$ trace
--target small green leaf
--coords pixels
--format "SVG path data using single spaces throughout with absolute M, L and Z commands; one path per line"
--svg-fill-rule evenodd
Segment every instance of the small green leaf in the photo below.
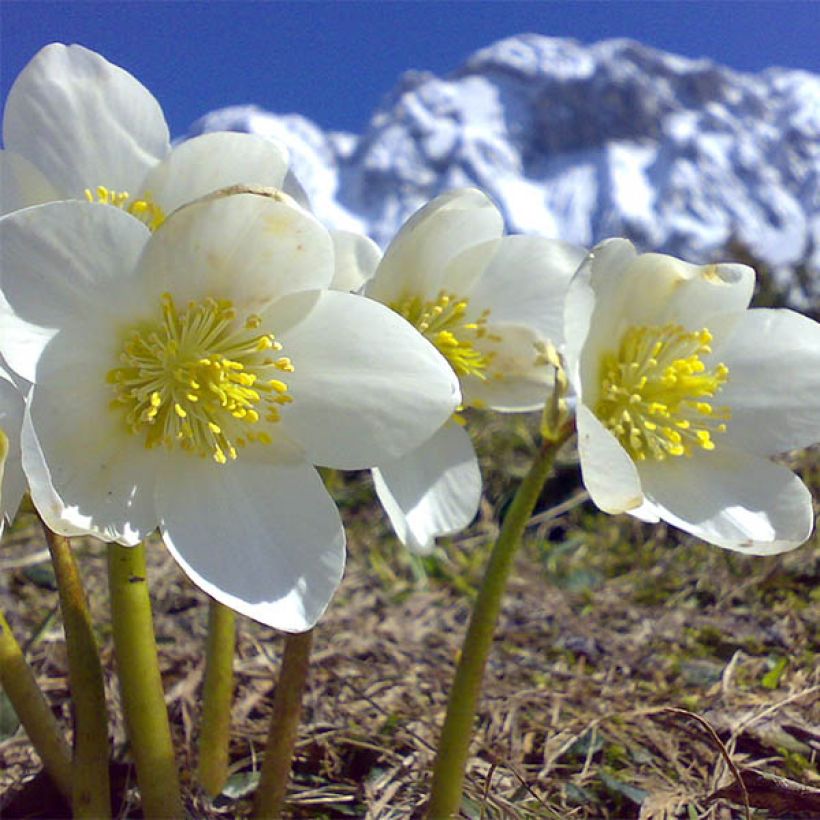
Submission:
M 0 742 L 14 735 L 19 727 L 20 723 L 16 713 L 5 691 L 6 690 L 0 689 Z
M 57 589 L 56 579 L 53 568 L 50 562 L 47 561 L 42 563 L 32 565 L 27 567 L 23 570 L 23 574 L 27 579 L 40 588 L 53 591 Z
M 620 795 L 626 798 L 637 805 L 641 805 L 648 795 L 648 792 L 624 782 L 602 769 L 600 773 L 601 782 L 609 792 Z
M 604 739 L 600 733 L 594 728 L 587 731 L 573 743 L 567 751 L 570 756 L 578 758 L 585 758 L 589 755 L 593 755 L 602 749 L 604 745 Z
M 777 660 L 766 674 L 761 678 L 761 683 L 764 688 L 771 690 L 777 689 L 780 683 L 781 678 L 788 664 L 788 658 L 782 657 Z
M 220 795 L 232 799 L 238 799 L 247 795 L 256 789 L 260 778 L 260 771 L 241 771 L 229 777 Z
M 583 805 L 588 805 L 594 803 L 600 802 L 594 793 L 583 787 L 568 781 L 564 787 L 567 800 L 571 803 Z

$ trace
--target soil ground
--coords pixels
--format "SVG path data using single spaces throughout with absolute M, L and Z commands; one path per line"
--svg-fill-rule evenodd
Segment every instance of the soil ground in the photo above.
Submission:
M 584 497 L 571 450 L 545 490 L 516 562 L 488 667 L 462 811 L 468 817 L 627 818 L 744 818 L 742 792 L 712 797 L 717 790 L 735 784 L 736 769 L 760 771 L 766 780 L 745 779 L 753 818 L 816 816 L 820 743 L 820 594 L 820 539 L 782 556 L 753 558 L 713 548 L 668 528 L 599 514 Z M 345 517 L 350 540 L 346 577 L 317 633 L 287 812 L 296 817 L 418 817 L 423 814 L 434 751 L 453 669 L 473 599 L 503 511 L 534 453 L 535 417 L 471 418 L 484 470 L 485 498 L 479 519 L 467 532 L 444 542 L 431 558 L 415 559 L 397 544 L 374 500 L 367 474 L 325 475 Z M 159 542 L 151 543 L 149 574 L 161 664 L 189 815 L 199 818 L 240 816 L 247 812 L 264 747 L 283 643 L 280 634 L 240 618 L 229 779 L 223 794 L 211 802 L 194 781 L 208 601 L 185 577 Z M 0 554 L 0 599 L 45 693 L 68 734 L 71 723 L 64 648 L 54 581 L 34 515 L 21 514 Z M 105 546 L 90 539 L 76 543 L 77 557 L 87 586 L 107 676 L 116 817 L 141 817 L 121 719 L 108 615 Z M 38 759 L 7 705 L 0 721 L 0 804 L 3 818 L 69 816 L 40 770 Z M 820 449 L 789 459 L 820 499 Z

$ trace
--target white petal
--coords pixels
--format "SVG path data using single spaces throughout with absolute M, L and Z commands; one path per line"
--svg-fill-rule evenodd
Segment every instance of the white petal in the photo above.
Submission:
M 470 313 L 489 309 L 491 323 L 522 324 L 559 346 L 563 340 L 563 316 L 564 302 L 569 282 L 586 255 L 586 251 L 578 246 L 541 237 L 520 235 L 505 237 L 470 249 L 453 261 L 447 272 L 463 264 L 462 257 L 470 257 L 470 263 L 480 269 L 480 277 L 469 293 Z
M 725 433 L 719 438 L 734 447 L 763 455 L 773 455 L 820 442 L 820 324 L 806 317 L 788 310 L 761 310 L 746 311 L 734 326 L 734 331 L 725 345 L 715 349 L 715 357 L 729 368 L 729 381 L 715 398 L 715 404 L 730 406 L 732 415 Z
M 133 294 L 118 286 L 134 272 L 136 260 L 149 235 L 147 228 L 124 212 L 112 207 L 70 201 L 51 203 L 13 213 L 0 219 L 0 351 L 11 368 L 30 381 L 35 381 L 36 363 L 42 349 L 54 335 L 55 329 L 79 322 L 83 324 L 99 314 L 112 315 L 133 307 Z
M 795 548 L 807 540 L 811 533 L 814 520 L 811 495 L 799 478 L 786 468 L 754 455 L 735 450 L 724 445 L 711 452 L 698 452 L 690 458 L 678 458 L 661 462 L 641 462 L 640 473 L 645 492 L 664 520 L 704 540 L 721 547 L 753 555 L 775 554 Z
M 633 516 L 646 523 L 658 523 L 661 519 L 661 515 L 659 510 L 652 502 L 645 499 L 640 507 L 628 511 L 629 515 Z
M 579 398 L 583 397 L 583 383 L 582 372 L 585 376 L 590 366 L 582 367 L 582 363 L 591 359 L 586 343 L 590 332 L 590 325 L 596 304 L 596 292 L 592 285 L 593 268 L 592 263 L 596 254 L 602 252 L 600 246 L 587 256 L 572 279 L 568 288 L 564 305 L 563 329 L 564 333 L 564 347 L 563 351 L 569 380 L 574 392 Z M 634 252 L 631 243 L 623 240 L 624 245 Z M 620 245 L 621 240 L 610 240 L 610 244 Z
M 639 509 L 644 501 L 638 472 L 631 458 L 613 435 L 609 432 L 586 406 L 579 405 L 577 411 L 578 448 L 581 465 L 583 482 L 593 501 L 602 511 L 609 513 L 620 513 Z
M 725 313 L 742 311 L 747 308 L 753 292 L 755 278 L 753 269 L 743 265 L 725 264 L 697 266 L 667 255 L 648 253 L 636 257 L 622 273 L 617 292 L 599 309 L 616 313 L 626 326 L 678 324 L 692 330 L 708 327 L 710 317 Z
M 23 464 L 30 483 L 32 499 L 51 529 L 64 534 L 90 533 L 104 540 L 130 545 L 137 543 L 158 525 L 153 499 L 154 475 L 167 456 L 164 451 L 147 451 L 140 438 L 127 431 L 120 415 L 109 408 L 113 393 L 97 363 L 84 361 L 84 351 L 62 332 L 43 354 L 43 384 L 32 387 L 29 407 L 30 425 L 36 439 L 23 437 Z
M 365 236 L 346 231 L 331 231 L 335 252 L 335 271 L 330 287 L 337 290 L 358 292 L 373 275 L 381 259 L 382 254 L 377 244 Z
M 166 545 L 191 580 L 219 602 L 266 625 L 289 632 L 300 632 L 311 628 L 322 615 L 341 580 L 345 556 L 345 537 L 338 511 L 314 469 L 306 464 L 271 466 L 239 461 L 222 466 L 194 459 L 178 462 L 176 471 L 163 475 L 157 487 L 157 503 L 161 518 L 161 529 Z
M 263 320 L 283 345 L 283 353 L 292 359 L 295 371 L 284 376 L 294 401 L 282 410 L 283 429 L 304 446 L 315 464 L 344 469 L 360 469 L 374 466 L 404 454 L 431 436 L 453 412 L 461 399 L 457 379 L 443 357 L 421 335 L 393 311 L 367 298 L 336 291 L 316 291 L 290 295 L 273 304 Z
M 78 536 L 90 534 L 91 529 L 84 525 L 88 523 L 87 519 L 72 515 L 66 508 L 53 486 L 50 473 L 36 435 L 33 430 L 29 412 L 25 413 L 21 435 L 21 452 L 24 474 L 27 478 L 30 497 L 41 518 L 52 531 L 65 536 Z M 76 526 L 70 519 L 78 519 Z
M 490 324 L 487 332 L 499 338 L 497 342 L 486 337 L 474 341 L 475 348 L 492 356 L 484 381 L 474 376 L 463 376 L 461 382 L 465 404 L 488 408 L 504 412 L 525 412 L 543 407 L 554 380 L 554 370 L 542 361 L 536 346 L 541 340 L 531 329 L 517 325 Z
M 232 300 L 238 311 L 259 312 L 273 299 L 292 291 L 329 286 L 333 273 L 333 244 L 327 230 L 307 212 L 295 206 L 262 195 L 240 194 L 188 205 L 175 212 L 152 236 L 139 265 L 147 290 L 154 293 L 156 301 L 167 290 L 181 304 L 209 297 Z
M 228 132 L 216 132 L 202 135 L 177 145 L 163 161 L 151 169 L 142 184 L 138 199 L 148 195 L 160 205 L 166 215 L 183 205 L 222 188 L 239 184 L 250 184 L 281 189 L 288 170 L 288 152 L 284 146 L 273 140 L 251 134 Z
M 45 47 L 34 57 L 17 78 L 7 97 L 3 123 L 4 146 L 24 156 L 43 172 L 51 184 L 69 196 L 83 198 L 86 187 L 93 189 L 101 185 L 113 190 L 134 193 L 150 167 L 163 158 L 169 149 L 168 130 L 160 107 L 152 95 L 131 75 L 94 52 L 77 45 L 66 46 L 55 43 Z
M 0 215 L 31 206 L 63 198 L 60 192 L 50 184 L 43 174 L 32 164 L 22 156 L 12 151 L 0 149 Z
M 0 432 L 4 433 L 6 449 L 4 470 L 0 469 L 0 532 L 2 528 L 4 518 L 13 519 L 26 487 L 26 481 L 22 470 L 20 442 L 24 411 L 24 396 L 0 363 Z
M 414 214 L 403 226 L 388 248 L 376 273 L 367 286 L 367 295 L 386 304 L 409 295 L 422 295 L 433 299 L 442 287 L 442 276 L 449 261 L 470 246 L 500 237 L 503 232 L 503 217 L 486 195 L 475 189 L 459 189 L 436 198 Z
M 9 447 L 8 437 L 0 426 L 0 537 L 2 537 L 7 516 L 4 499 L 4 488 L 5 468 Z
M 441 428 L 432 438 L 411 452 L 376 469 L 372 473 L 376 491 L 400 541 L 416 552 L 425 554 L 433 548 L 436 537 L 457 532 L 467 527 L 476 515 L 480 501 L 482 484 L 477 458 L 468 434 L 451 420 Z
M 675 322 L 692 331 L 709 326 L 711 317 L 726 313 L 745 311 L 751 301 L 755 280 L 755 271 L 746 265 L 725 264 L 711 265 L 692 265 L 674 257 L 653 253 L 647 253 L 638 257 L 629 268 L 625 299 L 631 324 L 662 324 Z M 646 300 L 649 293 L 655 300 Z

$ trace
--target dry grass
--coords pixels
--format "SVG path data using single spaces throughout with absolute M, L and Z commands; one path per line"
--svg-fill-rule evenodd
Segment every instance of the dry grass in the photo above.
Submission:
M 579 494 L 577 468 L 569 457 L 549 487 L 518 558 L 486 676 L 463 810 L 468 817 L 643 818 L 742 818 L 742 798 L 707 800 L 710 793 L 733 782 L 732 767 L 756 769 L 816 789 L 820 743 L 820 676 L 818 664 L 820 550 L 817 536 L 794 554 L 752 559 L 706 546 L 667 529 L 599 515 Z M 349 526 L 349 563 L 345 580 L 317 634 L 289 807 L 294 817 L 414 817 L 423 812 L 434 749 L 453 667 L 474 593 L 505 506 L 532 454 L 533 418 L 475 419 L 486 478 L 486 501 L 476 524 L 429 559 L 413 559 L 395 543 L 374 504 L 366 475 L 327 476 Z M 273 631 L 241 619 L 231 748 L 232 774 L 226 793 L 211 803 L 193 782 L 207 604 L 158 542 L 151 551 L 150 577 L 166 691 L 190 815 L 197 817 L 237 816 L 247 810 L 264 743 L 283 642 Z M 22 516 L 3 549 L 0 591 L 9 620 L 58 716 L 71 725 L 59 612 L 46 563 L 23 566 L 42 544 L 31 517 Z M 108 678 L 118 817 L 140 816 L 117 705 L 106 596 L 104 546 L 89 539 L 77 550 L 92 602 Z M 21 730 L 0 741 L 0 789 L 6 795 L 3 816 L 58 816 L 65 811 L 36 775 L 40 766 Z M 820 498 L 820 460 L 816 449 L 792 462 Z M 569 510 L 556 517 L 544 512 L 567 498 Z M 775 816 L 772 811 L 752 808 L 753 817 Z

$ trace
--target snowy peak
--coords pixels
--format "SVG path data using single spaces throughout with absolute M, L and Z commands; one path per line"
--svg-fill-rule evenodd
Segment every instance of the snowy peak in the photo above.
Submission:
M 321 218 L 338 227 L 363 229 L 384 245 L 408 215 L 438 193 L 453 187 L 477 184 L 500 204 L 511 231 L 540 233 L 587 245 L 611 235 L 627 235 L 641 246 L 701 261 L 712 260 L 732 241 L 739 241 L 776 269 L 807 261 L 811 270 L 820 269 L 820 78 L 806 72 L 771 69 L 756 75 L 738 73 L 707 60 L 690 60 L 619 38 L 586 46 L 573 41 L 530 34 L 505 39 L 477 52 L 446 78 L 410 70 L 385 98 L 362 135 L 327 134 L 310 121 L 294 115 L 280 116 L 244 106 L 211 113 L 194 125 L 191 133 L 228 128 L 265 134 L 284 140 L 292 150 L 294 166 Z

